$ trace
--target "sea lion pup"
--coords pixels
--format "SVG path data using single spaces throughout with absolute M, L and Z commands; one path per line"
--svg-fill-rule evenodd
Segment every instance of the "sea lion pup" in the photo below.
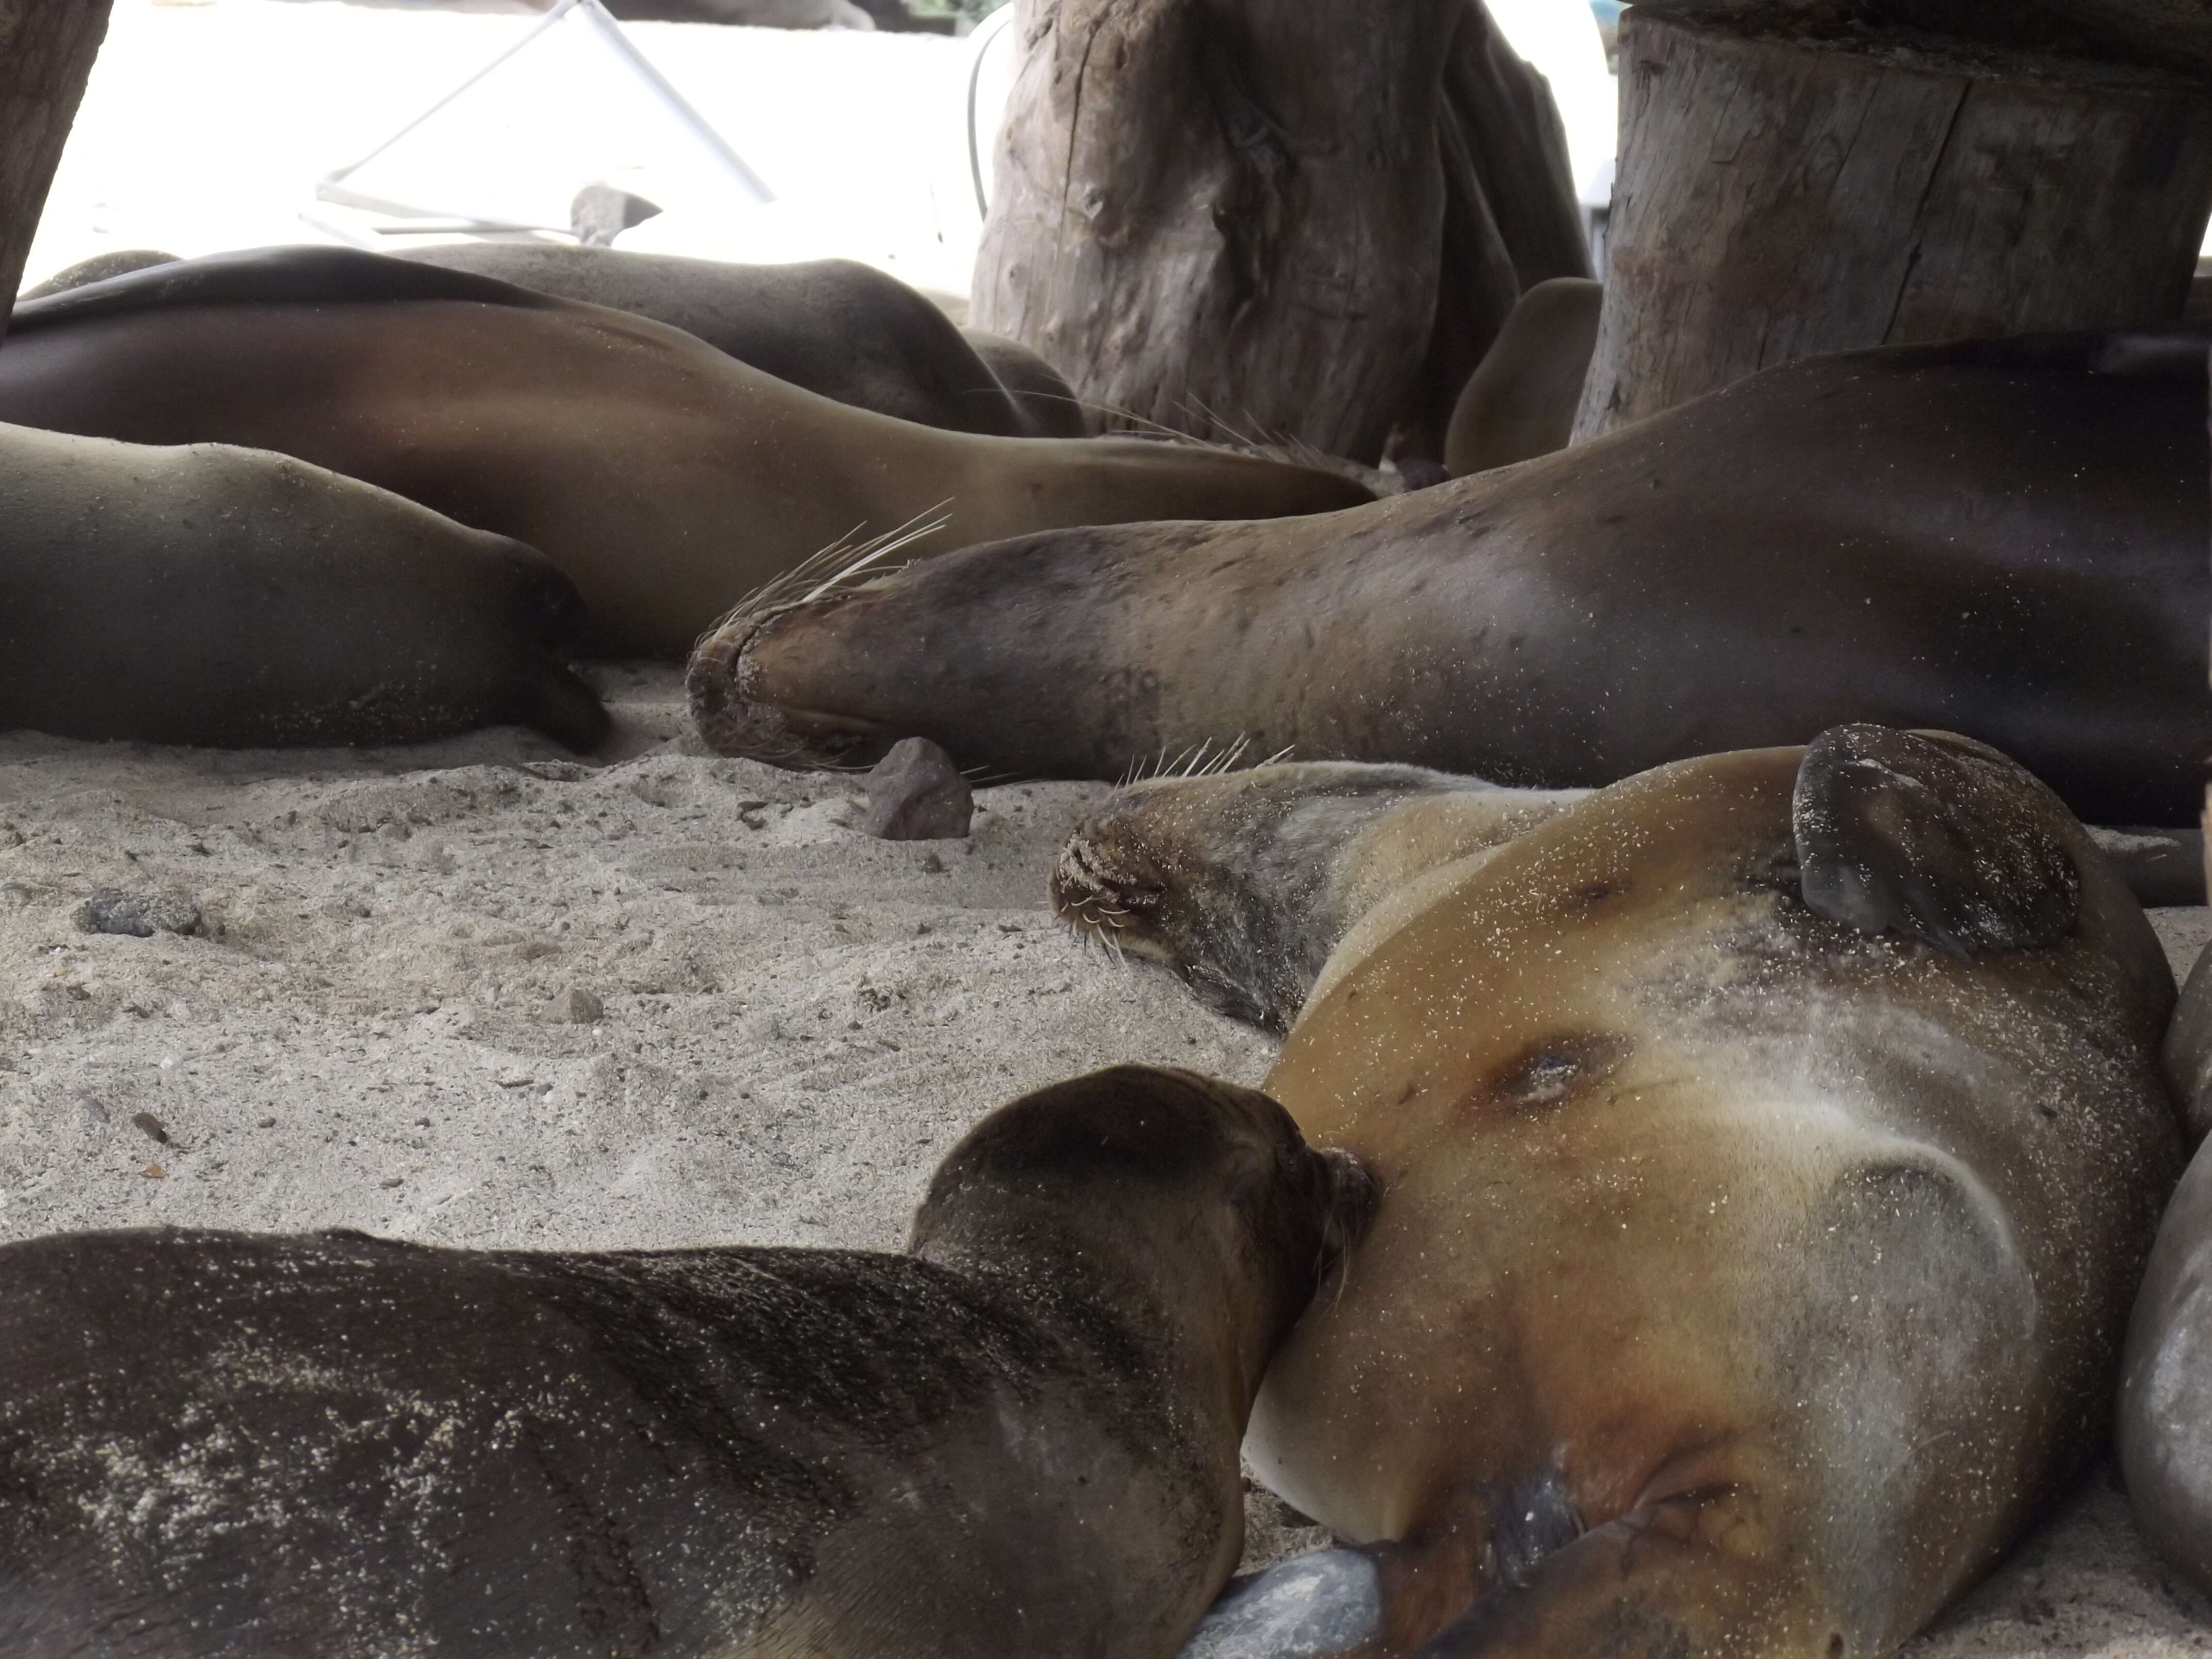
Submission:
M 1595 348 L 1603 290 L 1601 282 L 1564 276 L 1539 283 L 1523 294 L 1459 396 L 1446 432 L 1443 463 L 1449 475 L 1456 478 L 1565 448 Z
M 1370 909 L 1333 953 L 1266 1084 L 1312 1141 L 1352 1151 L 1385 1192 L 1374 1231 L 1279 1352 L 1257 1401 L 1246 1452 L 1272 1487 L 1365 1553 L 1304 1567 L 1367 1615 L 1358 1635 L 1392 1654 L 1547 1653 L 1881 1655 L 1917 1631 L 2009 1544 L 2104 1435 L 2126 1314 L 2180 1150 L 2156 1049 L 2173 986 L 2155 934 L 2079 824 L 2022 769 L 1965 739 L 1860 725 L 1832 729 L 1807 748 L 1741 752 L 1667 765 L 1587 797 L 1491 852 L 1431 869 Z M 1272 1653 L 1279 1627 L 1259 1634 L 1209 1654 Z
M 1117 791 L 1076 824 L 1048 878 L 1054 911 L 1087 941 L 1166 967 L 1218 1013 L 1285 1031 L 1331 956 L 1379 904 L 1390 915 L 1419 901 L 1419 879 L 1445 864 L 1463 875 L 1469 859 L 1492 852 L 1592 793 L 1518 789 L 1418 769 L 1346 762 L 1204 768 L 1141 780 Z M 2106 865 L 2142 904 L 2203 904 L 2206 898 L 2199 831 L 2088 827 Z M 2212 996 L 2206 997 L 2204 1049 L 2212 1056 Z
M 2204 1593 L 2212 1595 L 2212 1155 L 2203 1137 L 2212 1131 L 2212 950 L 2201 953 L 2183 989 L 2163 1047 L 2166 1077 L 2185 1115 L 2186 1137 L 2198 1146 L 2162 1221 L 2130 1325 L 2115 1422 L 2116 1443 L 2123 1477 L 2137 1522 L 2151 1547 Z
M 336 248 L 298 248 L 178 262 L 21 306 L 0 349 L 0 420 L 143 442 L 225 441 L 276 450 L 385 487 L 467 524 L 537 546 L 577 583 L 590 611 L 592 651 L 678 658 L 732 604 L 855 530 L 889 531 L 938 511 L 946 524 L 918 544 L 931 550 L 1053 524 L 1332 509 L 1367 494 L 1331 474 L 1200 447 L 1136 441 L 1010 440 L 946 432 L 856 410 L 807 393 L 661 324 L 603 307 L 559 300 L 483 276 Z
M 901 737 L 929 737 L 962 763 L 1016 775 L 1116 778 L 1151 756 L 1248 737 L 1255 751 L 1410 764 L 1549 788 L 1607 784 L 1672 758 L 1785 742 L 1858 718 L 1960 730 L 1999 746 L 2051 784 L 2085 818 L 2112 823 L 2193 823 L 2212 730 L 2203 618 L 2211 610 L 2203 335 L 2075 337 L 1878 349 L 1792 362 L 1573 449 L 1335 515 L 1269 526 L 1152 525 L 1052 532 L 969 550 L 891 576 L 768 596 L 703 641 L 688 677 L 694 718 L 713 748 L 792 765 L 868 764 Z
M 582 628 L 582 605 L 572 585 L 533 549 L 461 526 L 389 492 L 279 455 L 211 445 L 164 449 L 0 425 L 0 728 L 28 727 L 65 737 L 228 746 L 415 742 L 501 721 L 528 723 L 577 750 L 596 746 L 608 726 L 599 696 L 562 662 L 558 648 Z
M 782 264 L 744 264 L 602 248 L 540 244 L 465 243 L 409 250 L 397 258 L 486 276 L 557 297 L 610 307 L 674 326 L 769 374 L 840 403 L 942 428 L 1001 436 L 1085 436 L 1086 429 L 1079 401 L 1042 360 L 1014 343 L 964 334 L 927 297 L 889 275 L 854 261 L 834 259 Z
M 64 1235 L 0 1248 L 0 1647 L 25 1659 L 97 1650 L 213 1655 L 845 1656 L 1170 1656 L 1235 1565 L 1242 1543 L 1238 1439 L 1267 1357 L 1373 1212 L 1374 1188 L 1346 1156 L 1311 1151 L 1265 1096 L 1182 1072 L 1125 1066 L 1041 1090 L 988 1116 L 945 1158 L 916 1216 L 908 1255 L 791 1248 L 561 1254 L 437 1249 L 347 1233 L 286 1237 L 173 1231 Z

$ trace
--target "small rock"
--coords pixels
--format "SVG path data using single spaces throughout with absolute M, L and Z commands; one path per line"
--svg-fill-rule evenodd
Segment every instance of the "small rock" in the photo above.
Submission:
M 264 1116 L 258 1121 L 257 1127 L 264 1129 L 272 1128 L 276 1126 L 277 1120 L 273 1116 Z
M 592 991 L 580 987 L 569 989 L 564 1002 L 564 1016 L 573 1023 L 587 1024 L 597 1023 L 605 1017 L 605 1010 L 603 1000 Z
M 923 840 L 965 837 L 975 810 L 971 791 L 944 750 L 926 738 L 910 738 L 898 742 L 864 780 L 870 804 L 860 827 L 865 833 L 884 840 Z
M 572 230 L 580 243 L 587 246 L 610 246 L 620 233 L 660 215 L 665 210 L 653 201 L 596 181 L 585 186 L 573 199 L 570 210 Z
M 143 1177 L 151 1179 L 166 1179 L 166 1171 L 160 1164 L 156 1163 L 147 1166 L 142 1172 Z
M 383 1179 L 378 1183 L 382 1189 L 389 1190 L 398 1188 L 402 1183 L 402 1177 L 394 1176 Z
M 169 1144 L 170 1137 L 165 1127 L 159 1119 L 149 1112 L 141 1111 L 133 1115 L 131 1121 L 138 1128 L 159 1144 Z
M 95 890 L 76 909 L 75 920 L 79 930 L 90 933 L 149 938 L 158 932 L 191 936 L 201 932 L 202 919 L 198 906 L 181 897 L 109 888 Z
M 1442 464 L 1431 459 L 1411 456 L 1396 458 L 1395 466 L 1407 492 L 1422 490 L 1448 483 L 1449 476 Z

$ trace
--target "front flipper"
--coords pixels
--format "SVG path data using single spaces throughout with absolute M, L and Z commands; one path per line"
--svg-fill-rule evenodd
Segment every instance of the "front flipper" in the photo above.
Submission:
M 2081 878 L 2060 834 L 2063 809 L 2050 792 L 2015 763 L 1966 739 L 1856 723 L 1831 728 L 1807 747 L 1793 797 L 1793 828 L 1804 901 L 1815 913 L 1873 934 L 1896 929 L 1960 957 L 2036 948 L 2056 941 L 2073 927 L 2079 904 Z

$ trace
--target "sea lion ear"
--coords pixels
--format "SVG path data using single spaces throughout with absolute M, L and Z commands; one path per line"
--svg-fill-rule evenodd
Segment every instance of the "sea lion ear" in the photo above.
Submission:
M 1792 797 L 1793 830 L 1804 902 L 1814 913 L 1873 934 L 1897 929 L 1962 957 L 2048 945 L 2072 928 L 2078 908 L 2081 878 L 2060 834 L 2063 811 L 2051 792 L 2016 763 L 1978 743 L 1863 723 L 1831 727 L 1807 747 Z

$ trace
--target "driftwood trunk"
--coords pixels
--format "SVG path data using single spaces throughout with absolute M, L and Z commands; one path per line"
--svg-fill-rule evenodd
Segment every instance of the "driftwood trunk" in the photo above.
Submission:
M 1599 337 L 1575 428 L 1578 441 L 1718 388 L 1766 366 L 1811 353 L 1954 337 L 2166 323 L 2180 318 L 2212 199 L 2212 89 L 2188 76 L 1966 42 L 1871 20 L 1863 7 L 1752 8 L 1717 3 L 1632 8 L 1621 27 L 1622 149 L 1609 234 L 1607 286 Z
M 1030 344 L 1108 414 L 1197 434 L 1302 441 L 1334 454 L 1376 459 L 1395 428 L 1435 455 L 1453 397 L 1525 283 L 1588 270 L 1559 121 L 1542 78 L 1507 49 L 1476 0 L 1015 0 L 1020 71 L 1011 97 L 974 289 L 973 323 Z
M 4 328 L 55 171 L 109 19 L 110 0 L 0 0 L 0 328 Z

